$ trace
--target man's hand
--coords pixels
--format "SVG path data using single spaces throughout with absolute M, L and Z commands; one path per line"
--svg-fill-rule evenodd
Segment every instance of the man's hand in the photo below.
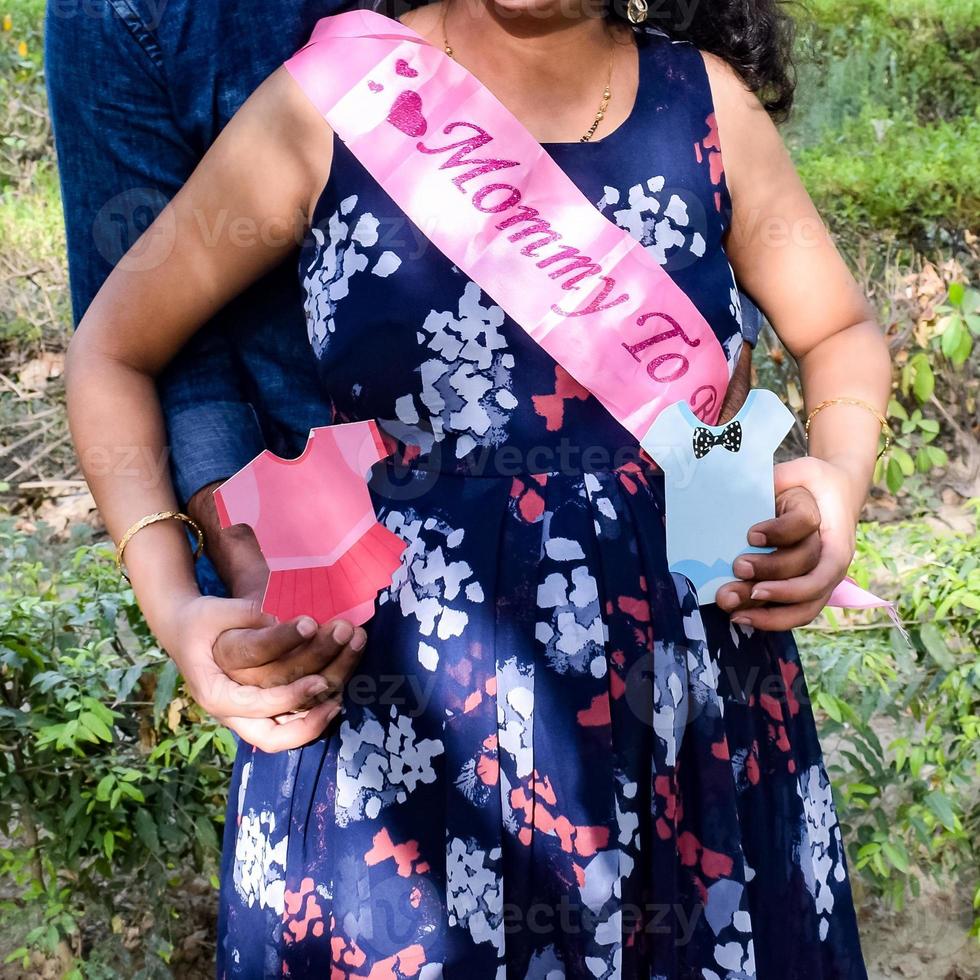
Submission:
M 267 690 L 273 697 L 269 704 L 279 704 L 277 697 L 283 697 L 306 677 L 317 688 L 316 699 L 330 699 L 339 707 L 342 688 L 357 667 L 366 641 L 365 631 L 339 619 L 320 628 L 310 616 L 280 623 L 260 611 L 260 599 L 268 578 L 268 569 L 252 530 L 244 525 L 221 530 L 213 498 L 216 483 L 199 490 L 189 502 L 188 510 L 204 531 L 209 557 L 233 596 L 246 601 L 234 626 L 215 636 L 211 654 L 215 665 L 232 681 L 245 688 Z M 313 705 L 312 695 L 268 715 L 274 724 L 286 724 L 307 718 L 303 713 Z M 252 740 L 236 727 L 241 737 Z
M 787 630 L 811 622 L 824 607 L 832 591 L 844 577 L 853 555 L 856 517 L 848 512 L 848 476 L 830 463 L 807 457 L 776 465 L 775 474 L 777 517 L 749 529 L 748 544 L 776 547 L 773 553 L 743 555 L 734 562 L 734 571 L 741 581 L 722 586 L 717 597 L 719 607 L 732 613 L 732 622 L 764 630 Z
M 743 405 L 751 388 L 751 374 L 753 347 L 747 343 L 743 343 L 739 353 L 739 358 L 732 375 L 722 405 L 717 424 L 724 424 L 731 420 Z
M 239 627 L 226 630 L 218 636 L 213 648 L 215 663 L 237 684 L 267 689 L 286 687 L 310 675 L 319 676 L 326 684 L 318 697 L 339 700 L 345 683 L 357 668 L 366 640 L 366 631 L 343 620 L 336 620 L 321 627 L 308 616 L 278 624 L 273 617 L 261 612 L 258 602 L 254 601 L 246 618 Z M 300 711 L 310 706 L 301 704 Z
M 230 595 L 240 598 L 250 598 L 263 593 L 270 572 L 252 529 L 245 525 L 238 525 L 225 529 L 221 528 L 213 495 L 214 490 L 222 484 L 220 480 L 201 488 L 189 499 L 187 507 L 188 513 L 203 530 L 207 555 Z

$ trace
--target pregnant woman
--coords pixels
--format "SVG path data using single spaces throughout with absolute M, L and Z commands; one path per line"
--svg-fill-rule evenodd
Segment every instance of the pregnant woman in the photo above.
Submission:
M 70 418 L 83 464 L 126 445 L 155 460 L 165 440 L 152 379 L 198 327 L 264 271 L 300 251 L 311 347 L 335 414 L 323 424 L 376 420 L 384 448 L 372 452 L 372 496 L 379 523 L 406 544 L 390 586 L 380 592 L 361 666 L 334 724 L 302 748 L 269 754 L 242 743 L 233 777 L 219 932 L 219 977 L 366 978 L 865 978 L 841 838 L 792 633 L 803 609 L 812 618 L 845 570 L 874 462 L 890 374 L 886 348 L 866 302 L 823 229 L 768 115 L 790 102 L 781 21 L 772 2 L 705 4 L 685 20 L 656 21 L 642 0 L 621 11 L 557 0 L 448 0 L 393 20 L 361 13 L 323 21 L 309 46 L 256 91 L 161 218 L 175 231 L 171 253 L 151 272 L 121 263 L 90 307 L 69 353 Z M 819 570 L 791 581 L 762 582 L 734 614 L 698 603 L 690 582 L 666 569 L 664 481 L 615 412 L 621 393 L 614 374 L 625 350 L 657 384 L 687 370 L 725 379 L 742 343 L 736 280 L 760 305 L 799 364 L 811 414 L 809 458 L 788 463 L 779 482 L 808 486 L 821 510 Z M 236 624 L 227 601 L 199 597 L 181 525 L 159 522 L 131 537 L 125 559 L 145 616 L 165 648 L 189 621 L 210 623 L 213 635 Z M 601 351 L 587 315 L 629 305 L 601 264 L 623 256 L 628 235 L 644 249 L 645 284 L 689 318 L 663 314 L 640 344 L 632 313 Z M 148 477 L 91 468 L 90 483 L 115 540 L 146 515 L 174 509 L 173 490 Z M 523 318 L 538 281 L 495 273 L 483 258 L 502 242 L 561 299 L 549 307 L 581 341 L 552 357 L 551 334 Z M 555 212 L 620 244 L 608 252 L 569 253 L 537 208 L 520 209 L 515 185 L 553 179 Z M 448 185 L 445 206 L 431 210 L 433 182 L 415 193 L 405 174 L 429 153 L 428 179 Z M 712 422 L 708 383 L 677 393 Z M 508 139 L 468 122 L 487 106 Z M 522 177 L 507 142 L 537 151 Z M 363 50 L 392 50 L 391 65 L 365 66 Z M 652 388 L 647 422 L 672 399 Z M 472 220 L 486 229 L 444 248 Z M 704 453 L 731 452 L 736 444 L 720 435 Z M 331 708 L 318 704 L 305 719 L 323 722 Z

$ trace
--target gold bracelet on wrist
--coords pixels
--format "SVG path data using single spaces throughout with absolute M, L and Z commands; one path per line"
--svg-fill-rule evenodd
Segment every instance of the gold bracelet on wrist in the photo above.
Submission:
M 204 542 L 204 535 L 199 525 L 187 515 L 176 511 L 166 511 L 147 515 L 132 525 L 123 535 L 116 549 L 115 556 L 116 567 L 128 581 L 129 577 L 123 563 L 123 556 L 126 547 L 135 534 L 146 527 L 165 520 L 176 520 L 185 524 L 196 534 L 197 542 L 194 554 L 195 559 L 199 558 L 203 552 Z
M 807 417 L 805 425 L 805 433 L 808 442 L 811 423 L 817 414 L 824 409 L 835 404 L 845 404 L 859 407 L 872 414 L 880 424 L 884 437 L 884 445 L 875 458 L 880 458 L 888 449 L 891 443 L 891 430 L 887 420 L 880 412 L 867 402 L 860 399 L 849 397 L 839 397 L 825 400 L 816 406 Z

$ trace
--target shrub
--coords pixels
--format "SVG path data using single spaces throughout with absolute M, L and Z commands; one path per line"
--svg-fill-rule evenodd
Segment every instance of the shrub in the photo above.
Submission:
M 0 850 L 0 876 L 14 880 L 21 893 L 4 902 L 6 943 L 18 933 L 19 949 L 4 951 L 8 959 L 27 959 L 31 948 L 87 955 L 86 929 L 93 924 L 140 922 L 149 909 L 156 924 L 144 938 L 147 956 L 170 955 L 168 887 L 190 868 L 208 873 L 215 865 L 234 740 L 230 733 L 208 719 L 180 693 L 175 666 L 153 643 L 129 590 L 117 575 L 104 545 L 91 545 L 84 531 L 61 547 L 47 540 L 43 527 L 29 537 L 8 520 L 0 521 L 0 759 L 0 831 L 10 843 Z
M 909 114 L 917 121 L 927 123 L 973 113 L 976 106 L 976 79 L 980 72 L 980 13 L 974 0 L 944 3 L 939 0 L 907 0 L 898 3 L 885 0 L 808 0 L 795 9 L 799 27 L 798 59 L 800 70 L 798 111 L 790 129 L 796 142 L 805 146 L 823 139 L 829 129 L 836 131 L 850 118 L 869 105 L 877 106 L 886 116 Z
M 963 229 L 973 227 L 978 209 L 978 193 L 971 175 L 980 145 L 980 126 L 976 113 L 980 67 L 980 10 L 974 0 L 941 3 L 937 0 L 807 0 L 794 8 L 800 26 L 798 100 L 784 134 L 800 165 L 804 180 L 826 220 L 852 254 L 869 243 L 879 251 L 892 242 L 932 254 L 936 247 L 959 241 Z
M 853 254 L 859 241 L 875 236 L 930 252 L 959 239 L 963 230 L 971 228 L 980 210 L 980 187 L 975 179 L 976 161 L 980 156 L 980 117 L 974 116 L 917 127 L 910 118 L 879 118 L 871 108 L 844 125 L 837 139 L 802 151 L 796 158 L 800 174 L 817 206 L 836 235 Z
M 971 529 L 957 533 L 927 519 L 861 527 L 856 564 L 859 579 L 883 581 L 886 594 L 898 596 L 898 610 L 910 633 L 910 646 L 893 630 L 869 629 L 858 623 L 840 627 L 829 612 L 830 625 L 797 632 L 808 669 L 811 696 L 827 717 L 820 730 L 829 755 L 851 864 L 871 890 L 902 906 L 908 893 L 918 894 L 920 876 L 930 876 L 946 885 L 967 885 L 975 893 L 980 885 L 980 661 L 977 654 L 980 637 L 980 498 L 970 501 Z

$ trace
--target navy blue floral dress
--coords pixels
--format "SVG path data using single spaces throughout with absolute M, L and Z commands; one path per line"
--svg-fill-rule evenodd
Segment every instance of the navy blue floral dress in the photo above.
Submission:
M 337 422 L 376 418 L 394 456 L 374 469 L 372 489 L 379 520 L 409 543 L 392 585 L 380 596 L 360 674 L 347 690 L 343 714 L 330 732 L 301 749 L 269 755 L 242 744 L 235 764 L 226 833 L 218 959 L 219 978 L 608 978 L 783 980 L 865 978 L 840 833 L 793 637 L 738 628 L 713 605 L 699 610 L 690 583 L 665 568 L 663 479 L 620 426 L 430 243 L 338 140 L 332 170 L 300 258 L 311 346 Z M 700 308 L 734 363 L 742 341 L 738 296 L 723 246 L 730 206 L 706 73 L 698 50 L 653 34 L 639 36 L 640 87 L 635 107 L 623 125 L 599 141 L 545 147 L 600 210 L 642 242 Z

